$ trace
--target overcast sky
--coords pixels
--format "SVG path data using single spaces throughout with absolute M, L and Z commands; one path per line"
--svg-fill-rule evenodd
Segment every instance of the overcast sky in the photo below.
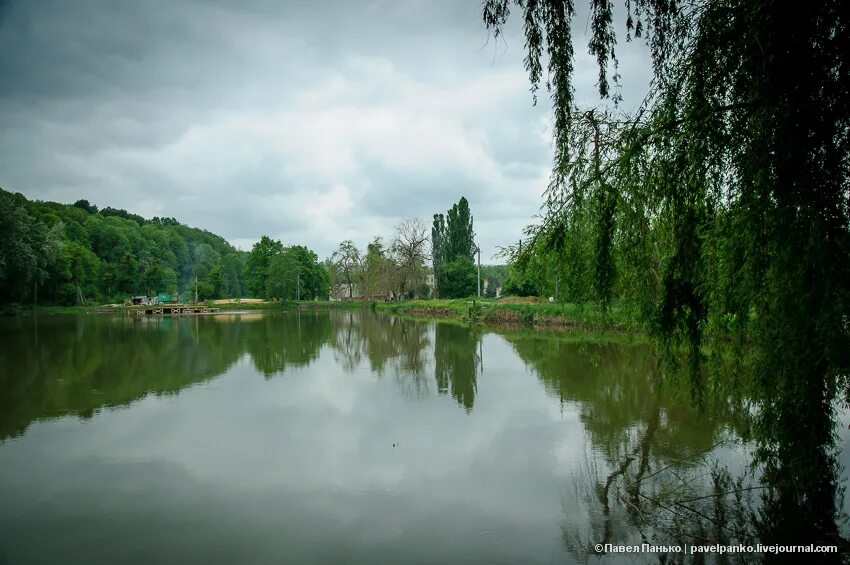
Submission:
M 0 187 L 32 198 L 70 203 L 84 197 L 98 206 L 123 208 L 146 217 L 167 216 L 217 233 L 246 250 L 264 233 L 290 244 L 306 244 L 325 258 L 342 239 L 353 239 L 362 249 L 376 234 L 389 238 L 397 221 L 412 216 L 428 221 L 465 195 L 469 199 L 484 262 L 491 262 L 498 246 L 515 242 L 539 208 L 551 166 L 551 114 L 545 93 L 533 108 L 523 60 L 523 40 L 517 17 L 498 43 L 489 37 L 481 21 L 480 0 L 268 1 L 67 2 L 0 0 Z M 648 71 L 645 50 L 619 48 L 627 105 L 642 97 Z M 593 102 L 596 68 L 586 53 L 586 17 L 580 13 L 574 25 L 577 37 L 576 96 Z

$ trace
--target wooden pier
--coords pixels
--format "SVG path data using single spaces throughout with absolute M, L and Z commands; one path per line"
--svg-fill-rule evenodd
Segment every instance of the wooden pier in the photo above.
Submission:
M 202 305 L 192 304 L 160 304 L 154 305 L 135 306 L 128 308 L 128 313 L 135 316 L 150 315 L 178 315 L 201 314 L 211 314 L 219 312 L 220 308 L 210 307 Z

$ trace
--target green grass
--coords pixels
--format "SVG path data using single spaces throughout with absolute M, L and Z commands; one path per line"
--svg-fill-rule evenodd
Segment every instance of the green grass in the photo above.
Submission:
M 392 302 L 374 301 L 301 301 L 219 304 L 205 303 L 205 305 L 227 311 L 264 310 L 281 310 L 285 308 L 316 309 L 358 309 L 367 308 L 375 311 L 426 319 L 439 318 L 501 326 L 525 326 L 548 329 L 558 332 L 569 330 L 588 331 L 611 330 L 631 332 L 639 332 L 640 326 L 627 312 L 615 306 L 610 310 L 606 319 L 597 305 L 590 303 L 585 304 L 565 303 L 520 303 L 502 302 L 487 298 L 411 300 Z M 40 306 L 34 309 L 23 307 L 21 311 L 53 314 L 110 311 L 124 311 L 123 307 L 114 308 L 93 306 L 87 307 L 56 307 Z
M 596 304 L 550 303 L 521 303 L 499 302 L 493 299 L 416 300 L 384 303 L 376 303 L 376 310 L 402 314 L 414 314 L 420 316 L 449 317 L 493 324 L 513 324 L 539 326 L 555 328 L 570 328 L 587 330 L 608 329 L 635 331 L 639 329 L 639 325 L 623 309 L 611 308 L 606 319 Z

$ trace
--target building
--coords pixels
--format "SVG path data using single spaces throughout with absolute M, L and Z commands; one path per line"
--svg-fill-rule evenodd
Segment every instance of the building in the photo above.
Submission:
M 350 286 L 348 284 L 342 283 L 333 286 L 330 293 L 330 301 L 347 300 L 355 300 L 363 297 L 358 284 L 353 282 Z

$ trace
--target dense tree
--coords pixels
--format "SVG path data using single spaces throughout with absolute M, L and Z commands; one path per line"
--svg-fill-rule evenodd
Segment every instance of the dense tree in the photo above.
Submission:
M 98 212 L 97 206 L 90 204 L 88 200 L 82 199 L 75 202 L 73 206 L 81 209 L 85 211 L 90 214 L 94 214 Z
M 256 297 L 266 297 L 267 295 L 269 268 L 273 257 L 283 252 L 283 246 L 281 242 L 270 238 L 264 235 L 253 247 L 247 258 L 244 269 L 243 275 L 247 289 L 250 295 Z
M 132 294 L 160 292 L 194 294 L 195 276 L 206 297 L 239 296 L 244 293 L 241 276 L 244 253 L 238 251 L 221 238 L 205 231 L 185 226 L 170 218 L 146 219 L 111 207 L 98 212 L 97 207 L 83 200 L 71 205 L 28 200 L 21 195 L 0 191 L 0 205 L 3 209 L 0 227 L 4 232 L 0 245 L 4 265 L 0 278 L 0 302 L 34 302 L 57 304 L 82 304 L 94 301 L 122 301 Z
M 459 256 L 441 265 L 438 274 L 442 298 L 462 298 L 476 295 L 477 285 L 477 273 L 476 268 L 472 261 L 468 258 L 463 256 Z
M 269 264 L 266 277 L 266 288 L 262 296 L 273 298 L 282 299 L 295 299 L 298 292 L 298 288 L 301 271 L 301 266 L 295 254 L 288 249 L 284 250 L 270 258 Z
M 263 235 L 246 259 L 244 270 L 246 283 L 253 296 L 267 298 L 294 299 L 298 298 L 308 300 L 327 297 L 329 292 L 329 282 L 327 270 L 318 261 L 318 257 L 314 252 L 303 246 L 284 247 L 282 243 Z M 226 271 L 222 271 L 220 278 L 222 284 L 234 285 L 236 281 L 231 281 L 232 274 L 225 277 Z M 223 264 L 222 269 L 229 267 Z M 234 264 L 230 269 L 236 269 Z
M 147 295 L 153 295 L 166 289 L 163 288 L 164 276 L 163 268 L 159 259 L 153 258 L 143 272 L 143 283 L 146 289 Z
M 443 214 L 434 214 L 431 234 L 431 252 L 433 271 L 435 275 L 435 295 L 439 297 L 440 295 L 439 281 L 436 275 L 447 256 L 446 249 L 446 231 L 445 218 Z
M 537 296 L 541 294 L 528 268 L 515 260 L 510 266 L 502 288 L 504 294 L 523 297 L 528 296 Z
M 461 263 L 457 263 L 448 271 L 445 267 L 458 258 L 464 258 L 470 262 L 474 260 L 476 246 L 474 241 L 473 220 L 466 197 L 461 197 L 458 203 L 454 204 L 445 217 L 441 214 L 435 214 L 432 229 L 432 261 L 437 289 L 437 296 L 442 297 L 450 297 L 443 288 L 442 274 L 449 271 L 456 272 Z M 457 288 L 457 284 L 453 283 L 453 288 Z
M 476 246 L 474 241 L 473 220 L 466 197 L 461 197 L 460 201 L 449 209 L 446 218 L 446 228 L 445 259 L 451 261 L 458 257 L 465 257 L 474 262 Z
M 33 301 L 37 301 L 38 288 L 48 278 L 48 271 L 56 262 L 59 256 L 63 226 L 60 222 L 48 227 L 39 222 L 28 213 L 24 206 L 25 199 L 0 191 L 0 301 L 7 302 L 23 301 L 29 296 Z
M 96 298 L 99 294 L 98 286 L 101 269 L 101 261 L 89 248 L 75 241 L 67 241 L 63 243 L 56 275 L 58 282 L 58 302 L 62 304 L 69 304 L 84 305 L 91 299 Z
M 631 115 L 609 106 L 582 109 L 575 104 L 573 85 L 572 2 L 484 0 L 484 22 L 498 34 L 514 3 L 522 13 L 528 55 L 525 60 L 534 92 L 543 79 L 545 61 L 554 114 L 554 166 L 543 223 L 529 230 L 534 241 L 524 253 L 556 253 L 563 262 L 573 255 L 603 309 L 616 297 L 635 308 L 669 351 L 682 342 L 689 350 L 690 372 L 698 393 L 706 386 L 700 367 L 706 331 L 737 344 L 742 366 L 738 386 L 751 385 L 759 408 L 758 455 L 764 466 L 763 539 L 793 543 L 835 543 L 836 522 L 813 515 L 813 508 L 835 507 L 835 458 L 831 447 L 836 390 L 846 389 L 850 366 L 850 339 L 846 322 L 850 313 L 850 212 L 848 205 L 850 126 L 850 11 L 842 0 L 800 3 L 765 0 L 696 0 L 684 3 L 648 0 L 626 1 L 625 33 L 648 42 L 655 74 L 645 102 Z M 605 0 L 590 3 L 590 52 L 599 63 L 598 89 L 602 98 L 618 99 L 613 4 Z M 822 461 L 828 475 L 807 473 L 812 461 Z M 774 494 L 793 490 L 793 497 Z
M 247 259 L 244 254 L 228 254 L 222 257 L 217 288 L 217 295 L 225 297 L 234 297 L 245 296 L 246 290 L 241 276 Z
M 295 246 L 291 248 L 296 255 L 301 266 L 300 298 L 303 300 L 327 300 L 330 292 L 330 282 L 328 274 L 321 262 L 319 262 L 317 254 L 304 246 Z

